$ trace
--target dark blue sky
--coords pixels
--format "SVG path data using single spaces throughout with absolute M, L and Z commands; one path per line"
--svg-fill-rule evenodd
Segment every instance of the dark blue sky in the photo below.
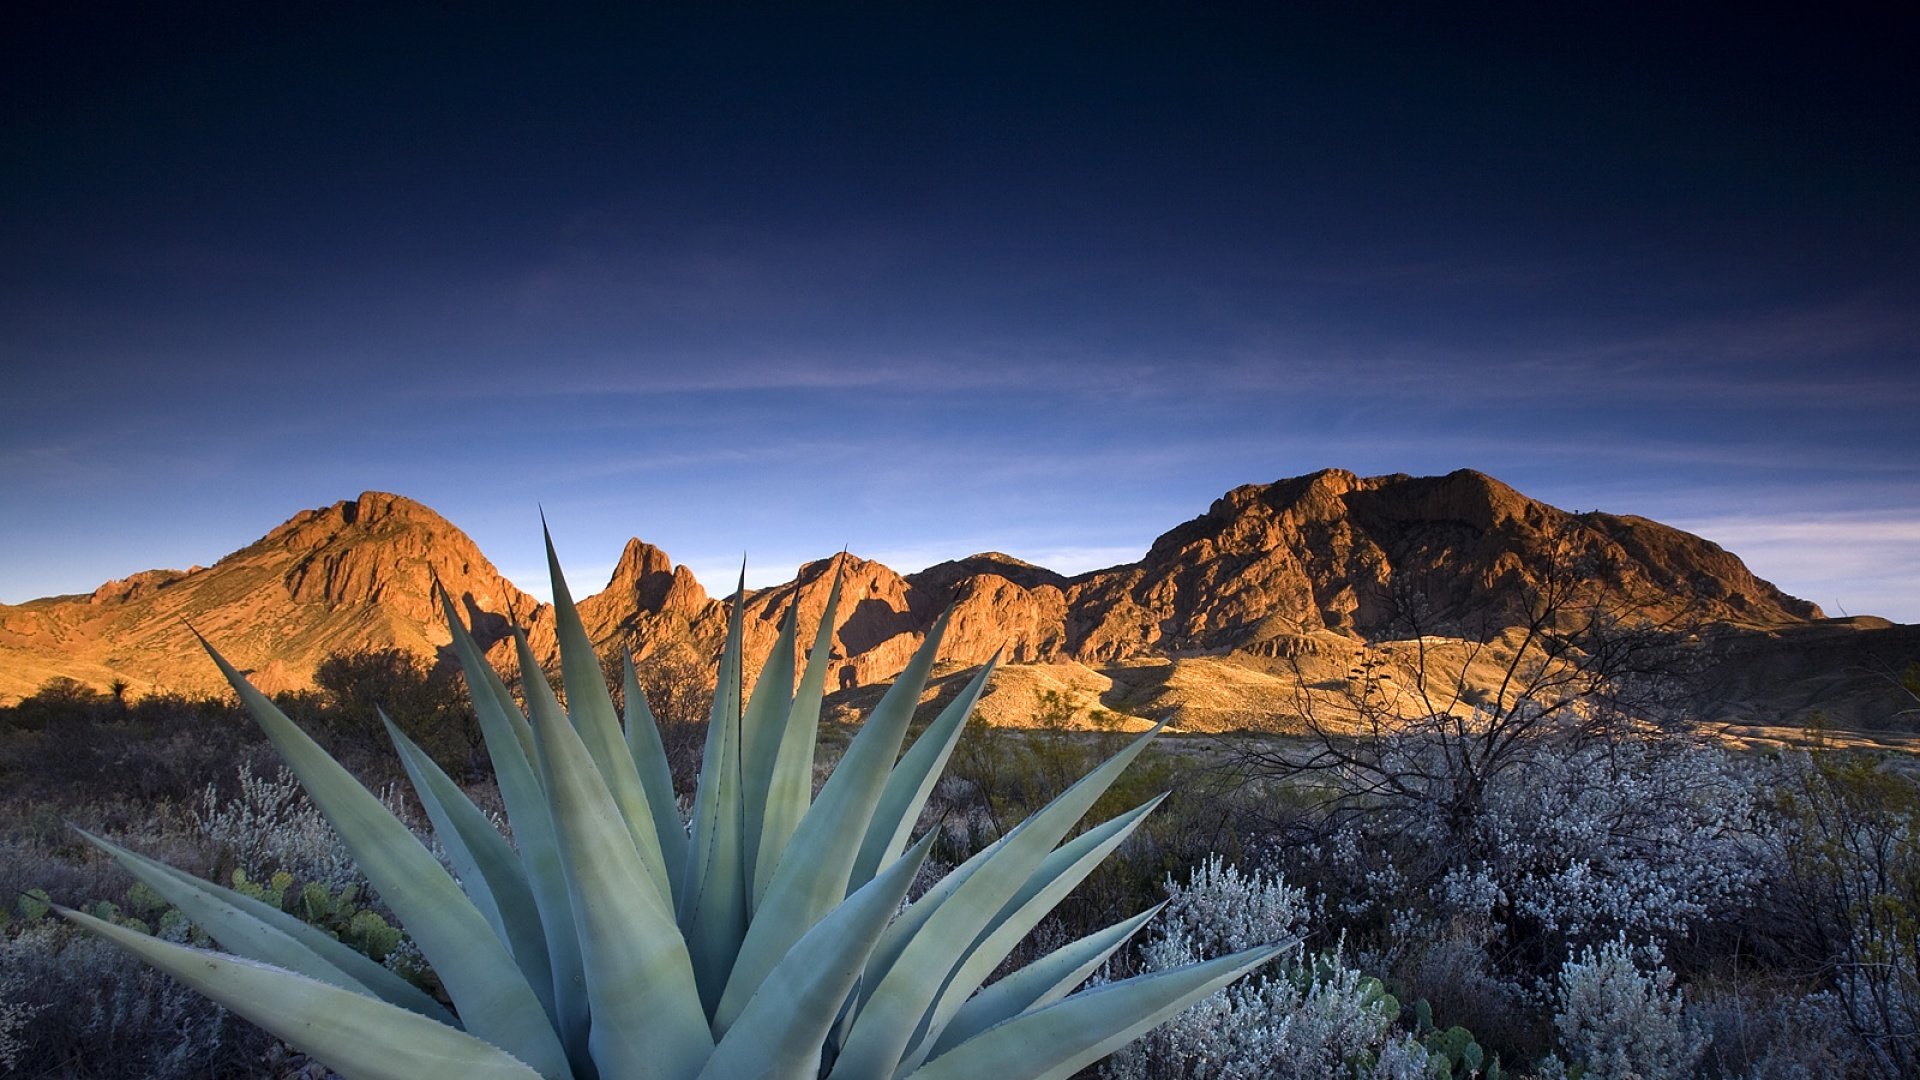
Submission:
M 1480 468 L 1558 506 L 1646 514 L 1718 539 L 1782 586 L 1830 609 L 1920 619 L 1920 86 L 1916 16 L 1832 10 L 1740 19 L 1600 5 L 1357 13 L 1347 5 L 812 5 L 492 15 L 475 6 L 111 7 L 17 3 L 0 12 L 0 366 L 0 602 L 82 589 L 145 567 L 211 561 L 298 510 L 379 488 L 415 496 L 449 515 L 524 586 L 539 584 L 536 503 L 544 503 L 578 588 L 597 589 L 626 535 L 652 539 L 715 586 L 744 548 L 761 582 L 846 545 L 905 569 L 991 547 L 1073 571 L 1127 559 L 1230 487 L 1337 465 L 1365 473 Z

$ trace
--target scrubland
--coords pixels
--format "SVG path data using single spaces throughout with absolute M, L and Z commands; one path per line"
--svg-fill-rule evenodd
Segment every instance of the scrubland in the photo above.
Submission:
M 1779 1078 L 1920 1076 L 1920 793 L 1895 753 L 1829 746 L 1814 733 L 1808 749 L 1729 748 L 1676 724 L 1610 722 L 1604 709 L 1555 709 L 1538 693 L 1431 724 L 1293 734 L 1164 735 L 1089 816 L 1096 821 L 1165 790 L 1167 803 L 1005 962 L 1009 971 L 1058 945 L 1166 901 L 1166 909 L 1094 979 L 1116 979 L 1268 942 L 1286 955 L 1095 1067 L 1091 1074 L 1118 1078 L 1527 1076 Z M 47 915 L 52 901 L 186 942 L 204 939 L 170 907 L 79 840 L 68 823 L 282 906 L 433 990 L 433 976 L 238 706 L 223 698 L 122 698 L 58 683 L 0 714 L 0 886 L 7 900 L 0 960 L 0 1062 L 22 1077 L 187 1077 L 323 1075 L 318 1066 L 126 954 Z M 371 717 L 379 699 L 485 809 L 500 804 L 458 683 L 392 656 L 343 657 L 320 691 L 281 699 L 282 706 L 405 818 L 417 818 Z M 958 864 L 1112 752 L 1125 735 L 1070 724 L 1056 701 L 1037 695 L 1028 729 L 968 728 L 920 823 L 940 832 L 925 876 Z M 656 710 L 683 794 L 697 775 L 703 701 L 688 685 L 646 685 Z M 846 733 L 823 729 L 821 776 Z M 659 675 L 697 684 L 692 667 Z

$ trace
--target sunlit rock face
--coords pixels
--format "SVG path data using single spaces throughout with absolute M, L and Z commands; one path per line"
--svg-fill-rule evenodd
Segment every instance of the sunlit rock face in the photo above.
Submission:
M 505 634 L 512 613 L 532 613 L 538 602 L 505 579 L 466 535 L 421 503 L 388 493 L 368 492 L 357 498 L 298 513 L 260 539 L 208 567 L 182 571 L 151 571 L 103 586 L 88 598 L 56 598 L 0 609 L 0 700 L 31 693 L 44 679 L 62 674 L 102 688 L 119 678 L 136 691 L 218 692 L 223 684 L 193 639 L 194 630 L 217 642 L 237 663 L 257 665 L 255 682 L 271 691 L 310 687 L 313 667 L 334 651 L 394 647 L 432 658 L 450 639 L 439 612 L 436 587 L 445 588 L 486 642 Z
M 758 670 L 789 605 L 798 605 L 805 649 L 838 571 L 845 591 L 831 641 L 830 689 L 852 689 L 889 679 L 903 667 L 942 609 L 954 607 L 941 658 L 949 666 L 974 666 L 1001 650 L 1008 663 L 1101 665 L 1211 656 L 1335 665 L 1361 643 L 1407 636 L 1406 599 L 1418 595 L 1421 630 L 1484 642 L 1526 618 L 1529 602 L 1547 588 L 1567 589 L 1575 602 L 1602 594 L 1645 618 L 1758 629 L 1809 623 L 1821 612 L 1753 576 L 1735 556 L 1697 537 L 1642 518 L 1564 511 L 1528 498 L 1488 476 L 1465 469 L 1442 477 L 1368 476 L 1329 470 L 1225 493 L 1202 515 L 1163 534 L 1140 561 L 1070 578 L 1001 553 L 981 553 L 907 575 L 849 553 L 805 564 L 792 582 L 748 593 L 745 619 L 748 671 Z M 433 590 L 446 587 L 502 669 L 516 669 L 506 629 L 517 620 L 544 664 L 557 656 L 552 610 L 504 579 L 468 537 L 430 509 L 396 494 L 372 493 L 300 514 L 205 570 L 144 572 L 102 586 L 90 596 L 51 598 L 0 611 L 0 699 L 22 696 L 57 674 L 101 686 L 125 678 L 137 689 L 217 690 L 186 626 L 190 623 L 240 663 L 274 661 L 260 672 L 272 690 L 308 686 L 314 665 L 335 650 L 396 646 L 433 659 L 448 640 Z M 633 538 L 603 588 L 589 594 L 573 583 L 582 621 L 604 652 L 631 649 L 640 657 L 671 648 L 709 658 L 724 635 L 726 582 L 703 585 L 659 548 Z M 1254 680 L 1233 702 L 1265 685 Z
M 1405 600 L 1418 596 L 1428 630 L 1483 638 L 1527 618 L 1527 606 L 1558 570 L 1577 601 L 1604 595 L 1646 617 L 1767 626 L 1817 620 L 1821 611 L 1753 576 L 1737 558 L 1705 540 L 1645 519 L 1596 513 L 1575 515 L 1533 500 L 1481 473 L 1464 470 L 1441 477 L 1359 477 L 1337 469 L 1232 490 L 1205 513 L 1161 536 L 1140 563 L 1091 576 L 1069 591 L 1068 651 L 1080 659 L 1111 659 L 1151 651 L 1203 650 L 1249 645 L 1275 634 L 1329 630 L 1369 639 L 1409 633 Z

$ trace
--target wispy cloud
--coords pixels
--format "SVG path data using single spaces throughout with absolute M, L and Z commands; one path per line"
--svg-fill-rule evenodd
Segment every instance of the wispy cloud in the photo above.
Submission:
M 1920 516 L 1853 513 L 1800 518 L 1747 515 L 1675 519 L 1671 524 L 1710 539 L 1740 556 L 1753 571 L 1791 593 L 1819 603 L 1831 613 L 1877 614 L 1905 622 L 1920 622 Z

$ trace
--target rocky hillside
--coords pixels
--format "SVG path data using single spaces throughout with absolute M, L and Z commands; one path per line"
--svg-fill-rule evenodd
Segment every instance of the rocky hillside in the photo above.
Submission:
M 1236 490 L 1216 501 L 1207 513 L 1160 536 L 1140 563 L 1094 574 L 1071 589 L 1066 651 L 1078 660 L 1117 659 L 1150 651 L 1175 652 L 1252 646 L 1269 637 L 1326 630 L 1369 640 L 1406 634 L 1406 603 L 1417 596 L 1424 607 L 1422 630 L 1482 639 L 1525 618 L 1526 606 L 1556 577 L 1573 588 L 1573 602 L 1600 597 L 1643 618 L 1770 626 L 1820 619 L 1821 610 L 1753 576 L 1737 558 L 1709 541 L 1649 520 L 1600 513 L 1572 514 L 1529 498 L 1492 478 L 1469 469 L 1427 479 L 1398 475 L 1362 478 L 1338 469 Z
M 1055 676 L 1114 707 L 1164 707 L 1209 712 L 1227 724 L 1269 689 L 1261 668 L 1275 658 L 1314 655 L 1336 666 L 1367 642 L 1407 637 L 1409 601 L 1416 596 L 1422 632 L 1484 642 L 1519 620 L 1544 589 L 1562 589 L 1571 607 L 1602 596 L 1637 617 L 1715 628 L 1740 640 L 1743 671 L 1768 641 L 1802 640 L 1782 631 L 1818 623 L 1822 612 L 1753 576 L 1736 557 L 1708 541 L 1642 518 L 1560 511 L 1468 469 L 1441 477 L 1369 476 L 1331 470 L 1230 491 L 1200 516 L 1161 535 L 1141 561 L 1070 578 L 998 553 L 977 554 L 906 575 L 848 553 L 806 564 L 792 582 L 749 594 L 746 615 L 749 661 L 765 655 L 787 606 L 798 603 L 803 628 L 816 624 L 837 569 L 846 576 L 829 685 L 850 692 L 898 672 L 942 608 L 956 608 L 942 656 L 951 666 L 974 666 L 1002 648 L 1016 665 L 1050 665 Z M 18 698 L 55 675 L 103 686 L 122 678 L 134 689 L 210 690 L 216 679 L 191 640 L 190 623 L 272 690 L 306 686 L 317 662 L 335 650 L 395 646 L 432 657 L 448 639 L 433 598 L 436 579 L 452 592 L 502 667 L 512 667 L 505 629 L 517 618 L 543 660 L 554 653 L 551 611 L 501 577 L 469 538 L 434 512 L 400 496 L 371 492 L 324 509 L 306 511 L 208 568 L 140 573 L 80 597 L 56 597 L 0 609 L 0 701 Z M 586 628 L 604 647 L 713 653 L 724 628 L 724 605 L 658 548 L 634 538 L 603 588 L 572 582 Z M 1745 675 L 1737 684 L 1743 701 L 1758 693 Z
M 485 639 L 505 634 L 511 613 L 532 613 L 538 602 L 505 579 L 470 539 L 431 509 L 400 496 L 371 492 L 325 508 L 300 512 L 256 542 L 202 569 L 150 571 L 105 584 L 86 596 L 56 597 L 0 608 L 0 699 L 14 700 L 52 677 L 65 675 L 102 688 L 123 679 L 135 693 L 153 690 L 209 691 L 223 685 L 192 637 L 198 630 L 238 664 L 251 667 L 257 684 L 272 691 L 307 686 L 317 662 L 334 651 L 393 646 L 430 656 L 450 640 L 432 590 L 436 578 L 454 596 Z

